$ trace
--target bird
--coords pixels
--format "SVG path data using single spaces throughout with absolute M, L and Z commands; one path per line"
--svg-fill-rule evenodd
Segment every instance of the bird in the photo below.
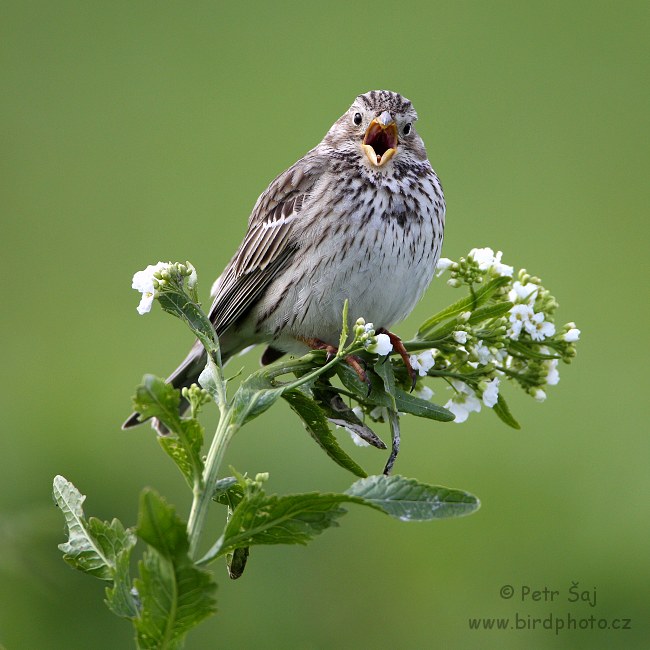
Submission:
M 349 332 L 359 316 L 373 323 L 376 332 L 387 333 L 414 378 L 405 348 L 390 328 L 411 313 L 432 280 L 443 242 L 446 206 L 442 186 L 429 161 L 423 140 L 414 127 L 418 116 L 410 100 L 391 90 L 374 90 L 358 95 L 348 110 L 333 124 L 319 144 L 271 182 L 255 202 L 242 243 L 212 287 L 209 317 L 219 339 L 223 362 L 252 345 L 267 344 L 260 360 L 264 366 L 287 354 L 301 355 L 318 348 L 334 352 L 341 336 L 344 302 L 348 301 Z M 176 370 L 166 380 L 179 389 L 196 382 L 206 363 L 206 354 L 198 340 Z M 141 422 L 136 412 L 122 426 L 127 429 Z

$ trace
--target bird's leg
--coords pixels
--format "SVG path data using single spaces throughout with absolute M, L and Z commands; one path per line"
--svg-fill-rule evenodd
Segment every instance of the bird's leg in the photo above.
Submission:
M 338 348 L 315 338 L 304 338 L 300 337 L 299 340 L 313 350 L 326 350 L 326 363 L 332 360 L 338 354 Z M 367 385 L 370 393 L 371 383 L 369 378 L 364 368 L 364 361 L 359 357 L 355 355 L 347 355 L 343 360 L 355 371 L 360 380 Z
M 391 343 L 402 359 L 411 380 L 411 392 L 415 389 L 418 376 L 412 366 L 409 353 L 404 346 L 400 337 L 384 328 L 380 328 L 375 332 L 378 334 L 386 334 L 389 338 Z

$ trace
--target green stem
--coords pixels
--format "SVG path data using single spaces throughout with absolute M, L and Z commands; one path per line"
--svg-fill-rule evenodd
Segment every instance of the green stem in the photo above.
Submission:
M 221 417 L 207 455 L 203 475 L 202 484 L 193 490 L 193 501 L 188 522 L 189 553 L 191 558 L 195 556 L 202 531 L 204 527 L 208 510 L 212 501 L 213 490 L 218 478 L 219 470 L 229 443 L 238 426 L 231 422 L 232 418 L 232 412 L 229 408 L 221 412 Z

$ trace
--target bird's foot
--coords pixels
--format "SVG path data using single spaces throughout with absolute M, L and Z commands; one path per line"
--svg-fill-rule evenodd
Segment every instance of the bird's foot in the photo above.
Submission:
M 361 381 L 367 385 L 369 393 L 371 389 L 371 383 L 368 375 L 364 367 L 365 363 L 358 355 L 346 355 L 343 360 L 347 364 L 353 369 Z M 338 352 L 338 348 L 324 342 L 319 339 L 311 338 L 313 339 L 302 339 L 300 340 L 313 350 L 326 350 L 326 364 L 337 356 Z

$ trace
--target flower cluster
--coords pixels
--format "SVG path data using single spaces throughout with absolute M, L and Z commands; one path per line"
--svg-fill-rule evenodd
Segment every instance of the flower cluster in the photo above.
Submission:
M 165 286 L 174 281 L 182 283 L 184 279 L 188 278 L 187 285 L 190 292 L 194 291 L 197 283 L 197 276 L 195 268 L 188 261 L 184 264 L 168 262 L 159 262 L 154 265 L 149 265 L 143 270 L 135 273 L 132 280 L 132 288 L 142 293 L 141 300 L 137 308 L 138 314 L 143 315 L 151 311 L 154 299 L 158 296 L 159 291 L 164 290 Z
M 393 346 L 388 335 L 383 333 L 375 334 L 373 323 L 366 323 L 363 318 L 358 318 L 354 326 L 353 332 L 355 342 L 362 343 L 368 352 L 382 356 L 389 354 L 392 350 Z
M 450 273 L 448 284 L 454 287 L 468 286 L 473 296 L 478 288 L 498 279 L 496 289 L 487 304 L 471 311 L 461 312 L 438 327 L 430 340 L 435 346 L 411 356 L 411 363 L 421 376 L 441 376 L 446 378 L 453 393 L 445 407 L 455 414 L 457 423 L 465 421 L 471 412 L 479 412 L 483 405 L 492 408 L 503 402 L 499 392 L 504 380 L 514 381 L 539 402 L 545 400 L 547 387 L 556 385 L 559 380 L 558 361 L 569 363 L 575 355 L 580 332 L 572 322 L 559 327 L 555 323 L 556 300 L 537 277 L 532 276 L 523 269 L 515 274 L 513 267 L 503 263 L 501 251 L 496 253 L 490 248 L 475 249 L 457 262 L 444 258 L 438 264 L 437 274 Z

